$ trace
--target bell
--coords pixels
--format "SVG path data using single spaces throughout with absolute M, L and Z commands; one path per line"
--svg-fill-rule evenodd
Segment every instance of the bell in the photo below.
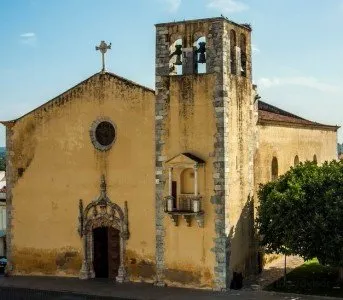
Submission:
M 181 56 L 182 55 L 177 55 L 175 64 L 173 65 L 182 65 Z
M 200 53 L 198 61 L 198 63 L 206 63 L 206 58 L 205 53 Z
M 205 56 L 206 50 L 206 43 L 204 42 L 200 42 L 199 45 L 199 50 L 198 48 L 197 53 L 199 53 L 199 56 L 198 63 L 206 63 L 206 54 Z
M 182 45 L 176 45 L 175 47 L 176 49 L 172 55 L 176 55 L 176 60 L 175 65 L 182 65 L 181 57 L 182 53 Z

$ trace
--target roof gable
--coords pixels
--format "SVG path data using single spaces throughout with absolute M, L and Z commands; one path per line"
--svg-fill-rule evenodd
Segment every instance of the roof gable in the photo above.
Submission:
M 204 164 L 205 162 L 205 161 L 198 157 L 190 153 L 182 153 L 166 161 L 165 164 L 171 166 L 177 167 L 178 166 L 189 166 L 191 167 L 195 165 L 196 164 Z
M 61 103 L 65 101 L 64 98 L 74 92 L 83 85 L 85 85 L 98 78 L 101 76 L 105 76 L 116 79 L 134 88 L 138 88 L 154 94 L 156 94 L 154 90 L 134 82 L 123 77 L 117 75 L 113 73 L 107 72 L 103 73 L 99 72 L 100 73 L 96 73 L 79 83 L 57 96 L 25 114 L 15 119 L 7 121 L 0 121 L 5 126 L 13 124 L 17 121 L 32 113 L 37 112 L 41 110 L 46 110 L 55 104 L 59 105 Z

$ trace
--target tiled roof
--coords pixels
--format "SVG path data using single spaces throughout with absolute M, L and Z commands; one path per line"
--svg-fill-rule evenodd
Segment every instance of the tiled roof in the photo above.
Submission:
M 190 153 L 181 153 L 184 155 L 196 162 L 202 164 L 206 163 L 205 162 L 205 161 L 198 157 Z
M 303 126 L 307 127 L 328 129 L 332 130 L 336 130 L 340 127 L 338 126 L 327 125 L 307 120 L 298 116 L 288 112 L 266 103 L 262 101 L 258 101 L 258 118 L 259 124 L 275 124 L 287 126 Z

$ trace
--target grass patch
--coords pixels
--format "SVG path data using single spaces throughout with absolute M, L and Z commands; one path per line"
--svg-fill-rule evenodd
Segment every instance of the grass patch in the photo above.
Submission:
M 287 274 L 287 282 L 285 287 L 284 282 L 284 278 L 281 278 L 264 289 L 266 290 L 279 292 L 294 293 L 325 296 L 338 297 L 343 298 L 343 284 L 338 283 L 338 270 L 339 269 L 320 265 L 318 260 L 314 259 L 304 263 L 304 264 Z

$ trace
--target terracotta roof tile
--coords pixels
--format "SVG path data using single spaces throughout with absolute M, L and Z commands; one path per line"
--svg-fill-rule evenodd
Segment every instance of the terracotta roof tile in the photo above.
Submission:
M 287 126 L 288 125 L 295 125 L 313 127 L 320 127 L 333 130 L 337 130 L 339 127 L 337 126 L 327 125 L 307 120 L 298 116 L 288 112 L 266 103 L 262 101 L 258 101 L 258 120 L 260 124 L 264 124 L 268 123 L 273 124 L 278 124 Z

